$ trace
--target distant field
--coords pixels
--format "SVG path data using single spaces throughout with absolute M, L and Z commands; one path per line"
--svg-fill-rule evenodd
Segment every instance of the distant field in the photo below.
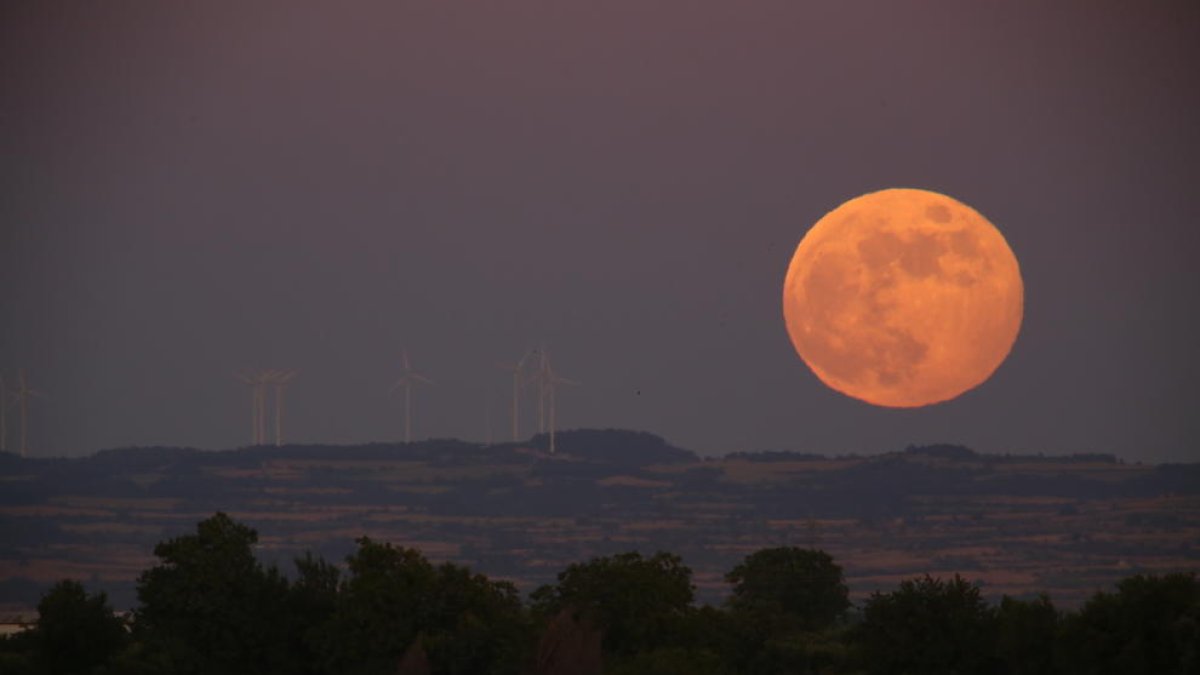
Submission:
M 114 601 L 132 605 L 132 581 L 152 563 L 154 543 L 190 531 L 196 522 L 221 509 L 260 531 L 260 554 L 288 569 L 290 558 L 310 550 L 338 562 L 362 535 L 418 549 L 433 560 L 453 560 L 531 590 L 573 562 L 630 549 L 676 551 L 693 569 L 702 600 L 719 603 L 727 592 L 723 577 L 742 557 L 766 546 L 824 547 L 842 565 L 856 599 L 921 574 L 965 576 L 991 597 L 1049 592 L 1058 605 L 1071 606 L 1126 575 L 1200 569 L 1200 476 L 1195 465 L 1167 470 L 1100 459 L 993 458 L 962 451 L 894 453 L 874 458 L 740 457 L 704 461 L 656 441 L 617 432 L 563 433 L 557 457 L 520 444 L 484 447 L 469 444 L 260 449 L 228 453 L 164 453 L 160 459 L 151 451 L 61 462 L 0 460 L 0 543 L 0 606 L 28 606 L 40 589 L 65 576 L 114 590 Z

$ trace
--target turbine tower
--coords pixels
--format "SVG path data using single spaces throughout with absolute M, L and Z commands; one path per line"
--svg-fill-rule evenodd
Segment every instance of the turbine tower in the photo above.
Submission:
M 411 411 L 412 387 L 414 383 L 435 384 L 432 380 L 414 370 L 411 366 L 406 349 L 402 353 L 402 374 L 400 378 L 392 387 L 391 393 L 395 393 L 397 389 L 403 387 L 405 400 L 405 424 L 404 443 L 411 443 Z
M 7 452 L 7 422 L 8 392 L 7 385 L 1 373 L 0 376 L 0 452 Z
M 511 420 L 512 440 L 515 442 L 519 440 L 519 406 L 520 390 L 523 384 L 522 377 L 525 371 L 526 364 L 533 352 L 528 350 L 516 363 L 504 363 L 498 364 L 499 368 L 512 373 L 512 391 Z
M 35 397 L 42 397 L 41 393 L 29 388 L 24 368 L 18 371 L 18 388 L 14 393 L 16 402 L 19 406 L 20 418 L 20 457 L 27 457 L 27 447 L 28 407 L 30 398 Z
M 548 391 L 544 368 L 547 362 L 547 352 L 544 344 L 533 352 L 537 359 L 537 370 L 529 376 L 529 380 L 537 385 L 538 419 L 538 433 L 542 434 L 546 433 L 546 404 Z
M 275 393 L 275 444 L 277 447 L 282 445 L 282 423 L 284 412 L 283 396 L 285 388 L 298 373 L 298 371 L 292 370 L 286 370 L 282 371 L 272 371 L 267 376 L 267 381 L 274 385 Z
M 485 397 L 484 409 L 485 443 L 487 447 L 493 445 L 493 434 L 491 408 L 491 397 L 490 394 Z
M 534 376 L 537 380 L 540 390 L 545 392 L 545 397 L 548 401 L 549 406 L 549 452 L 552 454 L 556 452 L 556 389 L 558 385 L 578 386 L 579 382 L 564 378 L 555 373 L 551 365 L 549 357 L 545 349 L 541 349 L 540 354 L 538 369 Z
M 254 372 L 246 372 L 235 374 L 238 380 L 251 387 L 252 435 L 252 445 L 262 445 L 265 441 L 266 385 L 272 374 L 270 371 L 258 371 Z

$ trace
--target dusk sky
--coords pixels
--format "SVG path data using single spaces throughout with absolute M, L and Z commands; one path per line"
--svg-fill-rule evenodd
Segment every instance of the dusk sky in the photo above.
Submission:
M 397 440 L 404 433 L 400 399 L 387 393 L 400 374 L 401 349 L 437 384 L 416 391 L 413 435 L 483 440 L 488 400 L 496 438 L 506 435 L 509 379 L 496 365 L 544 342 L 558 371 L 583 385 L 559 390 L 560 427 L 643 429 L 701 453 L 782 449 L 828 453 L 889 451 L 915 443 L 952 442 L 989 452 L 1110 452 L 1135 461 L 1200 461 L 1200 122 L 1200 4 L 1193 2 L 638 2 L 7 2 L 0 14 L 0 368 L 10 386 L 19 367 L 46 397 L 32 403 L 30 445 L 34 455 L 74 455 L 133 444 L 233 448 L 250 441 L 250 394 L 233 373 L 258 367 L 300 370 L 288 393 L 287 441 L 330 443 Z M 1025 285 L 1025 318 L 1010 356 L 985 384 L 947 403 L 907 411 L 874 407 L 826 388 L 795 354 L 782 319 L 781 289 L 791 255 L 807 228 L 846 199 L 888 187 L 935 189 L 973 206 L 1001 230 L 1019 261 Z

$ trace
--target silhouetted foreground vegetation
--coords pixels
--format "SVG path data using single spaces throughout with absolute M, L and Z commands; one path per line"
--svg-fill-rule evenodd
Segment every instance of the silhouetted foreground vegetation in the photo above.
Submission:
M 256 532 L 219 513 L 199 523 L 195 533 L 160 542 L 153 551 L 160 562 L 138 578 L 138 606 L 129 620 L 115 616 L 103 593 L 89 594 L 77 581 L 61 581 L 42 597 L 36 627 L 0 641 L 0 672 L 10 674 L 376 674 L 678 675 L 828 673 L 938 675 L 1068 673 L 1181 675 L 1200 672 L 1200 586 L 1194 574 L 1129 577 L 1112 592 L 1100 592 L 1076 612 L 1059 612 L 1045 595 L 1030 601 L 1007 598 L 990 607 L 976 587 L 957 576 L 948 580 L 926 577 L 904 581 L 895 591 L 874 594 L 858 609 L 851 607 L 841 568 L 823 551 L 787 547 L 759 550 L 725 575 L 733 591 L 722 607 L 695 605 L 691 571 L 677 555 L 626 553 L 573 564 L 523 602 L 515 586 L 449 563 L 434 566 L 417 551 L 361 538 L 342 568 L 309 554 L 297 560 L 291 578 L 255 559 Z

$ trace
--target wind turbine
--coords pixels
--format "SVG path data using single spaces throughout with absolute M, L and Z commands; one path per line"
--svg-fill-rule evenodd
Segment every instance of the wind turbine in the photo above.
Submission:
M 272 371 L 266 375 L 266 381 L 274 385 L 275 391 L 275 444 L 277 447 L 282 445 L 282 424 L 284 407 L 283 402 L 283 393 L 285 388 L 298 373 L 298 371 L 292 370 L 286 370 L 284 371 Z
M 491 396 L 489 394 L 485 396 L 484 413 L 484 418 L 486 446 L 490 446 L 493 445 L 493 434 L 491 408 Z
M 412 387 L 414 383 L 435 384 L 432 380 L 414 370 L 411 366 L 406 349 L 402 353 L 402 374 L 400 378 L 392 387 L 391 394 L 403 386 L 405 398 L 405 428 L 404 443 L 411 443 L 411 407 Z
M 549 452 L 552 454 L 556 452 L 556 389 L 558 385 L 579 386 L 579 382 L 564 378 L 555 373 L 551 365 L 549 357 L 545 349 L 541 349 L 538 370 L 535 375 L 539 384 L 539 388 L 544 391 L 549 403 Z
M 2 374 L 0 374 L 0 452 L 7 452 L 7 418 L 8 396 L 8 390 Z
M 41 393 L 28 387 L 26 376 L 24 369 L 18 370 L 18 389 L 14 392 L 15 399 L 19 406 L 21 423 L 20 430 L 20 456 L 24 458 L 27 454 L 27 427 L 28 405 L 30 398 L 35 397 L 44 397 Z
M 544 367 L 548 358 L 545 346 L 544 344 L 533 352 L 538 358 L 537 370 L 530 376 L 529 380 L 537 385 L 538 417 L 538 433 L 543 435 L 546 431 L 546 407 L 547 383 L 544 374 Z
M 520 389 L 522 385 L 522 376 L 525 370 L 525 365 L 532 353 L 532 350 L 527 352 L 515 363 L 502 363 L 497 365 L 500 369 L 512 372 L 512 407 L 511 414 L 512 440 L 515 442 L 519 440 L 519 407 Z
M 237 373 L 236 378 L 245 384 L 251 387 L 252 421 L 252 444 L 257 446 L 264 444 L 265 434 L 265 417 L 266 395 L 265 386 L 272 373 L 268 371 L 249 372 Z

